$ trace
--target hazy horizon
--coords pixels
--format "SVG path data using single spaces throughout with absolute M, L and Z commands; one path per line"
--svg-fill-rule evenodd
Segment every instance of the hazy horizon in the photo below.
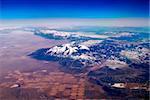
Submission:
M 8 19 L 10 20 L 6 19 L 0 20 L 1 22 L 0 26 L 2 27 L 11 26 L 47 26 L 56 27 L 75 26 L 102 26 L 106 27 L 104 26 L 111 27 L 149 27 L 149 19 L 147 18 L 39 18 L 37 19 Z

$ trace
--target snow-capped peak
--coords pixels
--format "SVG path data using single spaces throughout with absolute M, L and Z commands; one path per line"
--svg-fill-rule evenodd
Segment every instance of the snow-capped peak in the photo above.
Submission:
M 71 55 L 74 53 L 79 51 L 80 50 L 89 50 L 89 48 L 87 46 L 83 45 L 76 44 L 73 42 L 71 43 L 64 44 L 61 46 L 56 46 L 50 49 L 45 53 L 50 54 L 54 54 L 59 55 L 60 54 L 64 56 Z

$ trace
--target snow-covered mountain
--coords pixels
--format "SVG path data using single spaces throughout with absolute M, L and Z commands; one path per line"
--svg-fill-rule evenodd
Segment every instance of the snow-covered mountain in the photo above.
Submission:
M 51 48 L 48 50 L 47 50 L 46 54 L 55 56 L 60 57 L 69 57 L 73 59 L 86 59 L 87 60 L 94 59 L 94 57 L 91 57 L 90 54 L 90 48 L 84 45 L 78 44 L 74 42 L 70 43 L 68 43 L 60 46 L 56 46 L 52 48 Z
M 65 39 L 70 39 L 68 40 L 73 39 L 81 39 L 79 40 L 84 39 L 105 39 L 109 37 L 106 35 L 96 34 L 93 32 L 73 32 L 63 31 L 51 29 L 39 29 L 41 30 L 37 30 L 36 29 L 35 34 L 38 35 L 49 38 L 55 38 L 56 40 L 57 37 L 61 37 L 62 40 L 62 38 Z
M 93 55 L 93 52 L 91 52 L 91 48 L 85 45 L 83 45 L 80 43 L 75 42 L 71 42 L 71 43 L 64 44 L 59 46 L 55 46 L 49 49 L 45 52 L 45 55 L 50 58 L 51 56 L 51 58 L 55 58 L 58 59 L 61 64 L 66 62 L 64 61 L 66 61 L 70 64 L 68 65 L 63 65 L 65 66 L 69 66 L 67 67 L 71 66 L 69 67 L 74 68 L 76 69 L 77 68 L 81 69 L 80 68 L 88 66 L 92 66 L 92 65 L 96 63 L 94 62 L 98 59 Z M 64 59 L 61 59 L 62 58 Z

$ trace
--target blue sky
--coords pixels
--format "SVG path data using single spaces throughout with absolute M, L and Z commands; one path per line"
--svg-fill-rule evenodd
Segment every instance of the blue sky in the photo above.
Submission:
M 148 0 L 1 0 L 1 18 L 4 19 L 18 19 L 45 18 L 147 18 L 149 17 L 148 10 L 149 9 Z

